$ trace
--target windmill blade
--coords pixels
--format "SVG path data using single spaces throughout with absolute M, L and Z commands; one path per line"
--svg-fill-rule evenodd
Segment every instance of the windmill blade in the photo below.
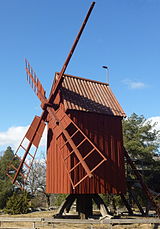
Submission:
M 25 185 L 27 182 L 28 176 L 39 145 L 46 123 L 42 120 L 42 115 L 41 117 L 37 116 L 35 116 L 28 130 L 20 144 L 15 153 L 14 157 L 12 161 L 8 166 L 7 171 L 7 175 L 11 180 L 14 185 L 15 181 L 19 186 Z M 19 174 L 21 177 L 23 182 L 21 183 L 17 181 L 16 181 Z M 17 159 L 20 163 L 16 166 L 14 164 L 15 159 L 16 161 Z
M 44 98 L 46 98 L 45 95 L 45 91 L 36 74 L 33 70 L 33 69 L 27 60 L 25 59 L 26 70 L 27 76 L 27 80 L 30 85 L 34 91 L 35 93 L 43 104 L 44 101 Z
M 54 111 L 54 109 L 50 107 L 47 107 L 47 110 L 50 115 L 51 119 L 53 117 L 54 122 L 53 123 L 53 130 L 56 136 L 57 141 L 60 136 L 65 141 L 63 142 L 62 140 L 60 145 L 58 144 L 58 150 L 61 156 L 62 161 L 64 162 L 64 166 L 71 182 L 73 189 L 74 189 L 82 182 L 87 178 L 91 178 L 93 176 L 93 172 L 104 163 L 107 159 L 103 154 L 96 146 L 85 134 L 63 110 L 61 107 L 58 110 Z M 66 152 L 68 151 L 64 149 L 66 146 L 69 150 L 67 155 L 63 155 L 63 150 Z M 69 168 L 67 165 L 71 163 L 70 162 L 71 160 L 72 162 Z
M 63 78 L 63 76 L 67 67 L 72 56 L 77 45 L 79 40 L 86 25 L 90 15 L 92 11 L 95 4 L 95 2 L 92 2 L 92 3 L 83 22 L 81 27 L 73 44 L 69 53 L 67 57 L 59 74 L 59 76 L 58 80 L 54 83 L 53 83 L 50 94 L 49 100 L 50 104 L 53 100 L 54 102 L 55 97 L 60 86 L 62 82 Z

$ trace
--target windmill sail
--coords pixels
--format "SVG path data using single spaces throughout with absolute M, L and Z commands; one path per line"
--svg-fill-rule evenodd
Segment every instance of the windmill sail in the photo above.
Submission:
M 58 145 L 58 150 L 64 163 L 65 168 L 71 182 L 73 189 L 74 189 L 83 181 L 88 177 L 91 178 L 93 174 L 93 173 L 101 164 L 107 160 L 107 159 L 102 153 L 95 145 L 85 134 L 69 117 L 60 107 L 56 112 L 55 116 L 59 119 L 59 123 L 55 122 L 54 133 L 56 134 L 56 138 L 57 140 L 60 136 L 61 137 L 65 140 L 60 144 L 62 145 Z M 63 155 L 64 150 L 66 153 L 67 151 L 63 149 L 68 147 L 69 151 L 68 149 L 68 154 Z M 83 175 L 78 173 L 79 169 L 82 170 L 83 167 Z M 72 161 L 69 168 L 68 169 L 67 164 L 69 164 L 69 161 Z
M 45 91 L 36 74 L 33 70 L 28 61 L 25 58 L 26 70 L 27 76 L 27 80 L 30 85 L 34 91 L 36 95 L 37 95 L 41 102 L 43 102 L 43 98 L 45 97 Z
M 11 163 L 8 167 L 7 172 L 7 176 L 11 179 L 12 183 L 15 183 L 19 185 L 20 186 L 25 185 L 27 182 L 28 176 L 39 145 L 46 123 L 40 118 L 41 117 L 35 116 L 27 132 L 16 151 L 12 162 Z M 14 164 L 13 166 L 13 161 L 16 160 L 17 158 L 20 162 L 18 166 L 16 168 Z M 22 178 L 23 182 L 21 183 L 16 182 L 18 176 L 19 174 Z M 14 171 L 14 173 L 10 174 L 10 169 L 11 167 Z

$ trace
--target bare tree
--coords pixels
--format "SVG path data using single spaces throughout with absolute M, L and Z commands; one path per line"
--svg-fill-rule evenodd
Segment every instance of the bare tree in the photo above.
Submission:
M 28 178 L 27 189 L 31 194 L 32 196 L 37 197 L 41 194 L 42 195 L 45 197 L 47 203 L 48 209 L 50 206 L 50 198 L 51 194 L 46 193 L 46 160 L 43 158 L 39 159 L 37 159 L 34 161 L 30 171 L 29 177 Z

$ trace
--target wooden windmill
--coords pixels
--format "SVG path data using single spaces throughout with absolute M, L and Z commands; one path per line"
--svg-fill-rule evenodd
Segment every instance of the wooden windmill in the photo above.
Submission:
M 72 203 L 77 199 L 77 211 L 83 214 L 87 217 L 92 214 L 92 199 L 99 206 L 104 214 L 108 212 L 103 202 L 98 195 L 100 193 L 105 194 L 109 193 L 122 195 L 126 192 L 124 162 L 124 153 L 122 133 L 122 119 L 125 115 L 108 84 L 65 74 L 65 71 L 76 46 L 93 8 L 95 3 L 93 2 L 88 12 L 80 30 L 76 38 L 69 54 L 60 72 L 55 74 L 55 77 L 48 100 L 45 95 L 45 90 L 27 60 L 26 61 L 26 70 L 29 83 L 40 100 L 43 111 L 40 117 L 35 116 L 27 132 L 19 146 L 15 154 L 15 158 L 19 158 L 20 162 L 19 167 L 15 168 L 13 164 L 9 165 L 16 171 L 13 177 L 10 173 L 7 174 L 15 184 L 19 175 L 23 176 L 24 183 L 26 182 L 42 136 L 46 123 L 48 124 L 47 151 L 46 191 L 49 193 L 65 193 L 70 194 L 60 211 L 60 216 L 65 209 L 69 210 Z M 22 169 L 27 172 L 25 174 L 21 173 Z

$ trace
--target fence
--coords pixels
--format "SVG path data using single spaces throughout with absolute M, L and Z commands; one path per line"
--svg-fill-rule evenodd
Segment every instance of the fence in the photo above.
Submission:
M 4 229 L 2 228 L 9 229 L 14 228 L 18 229 L 22 228 L 25 229 L 29 229 L 44 228 L 46 224 L 47 225 L 53 225 L 51 226 L 58 224 L 80 224 L 78 225 L 84 224 L 91 225 L 91 228 L 93 228 L 93 225 L 104 225 L 108 224 L 112 226 L 112 225 L 119 224 L 151 224 L 156 225 L 156 228 L 158 228 L 158 224 L 160 227 L 160 219 L 158 218 L 133 218 L 127 219 L 129 218 L 123 219 L 111 219 L 105 218 L 105 217 L 99 220 L 90 219 L 86 220 L 76 219 L 65 219 L 45 218 L 27 218 L 9 217 L 0 217 L 0 229 Z M 5 226 L 5 227 L 2 225 L 6 223 L 12 223 L 12 225 L 16 223 L 23 223 L 23 225 L 11 227 Z M 29 224 L 29 227 L 25 227 L 28 226 Z

